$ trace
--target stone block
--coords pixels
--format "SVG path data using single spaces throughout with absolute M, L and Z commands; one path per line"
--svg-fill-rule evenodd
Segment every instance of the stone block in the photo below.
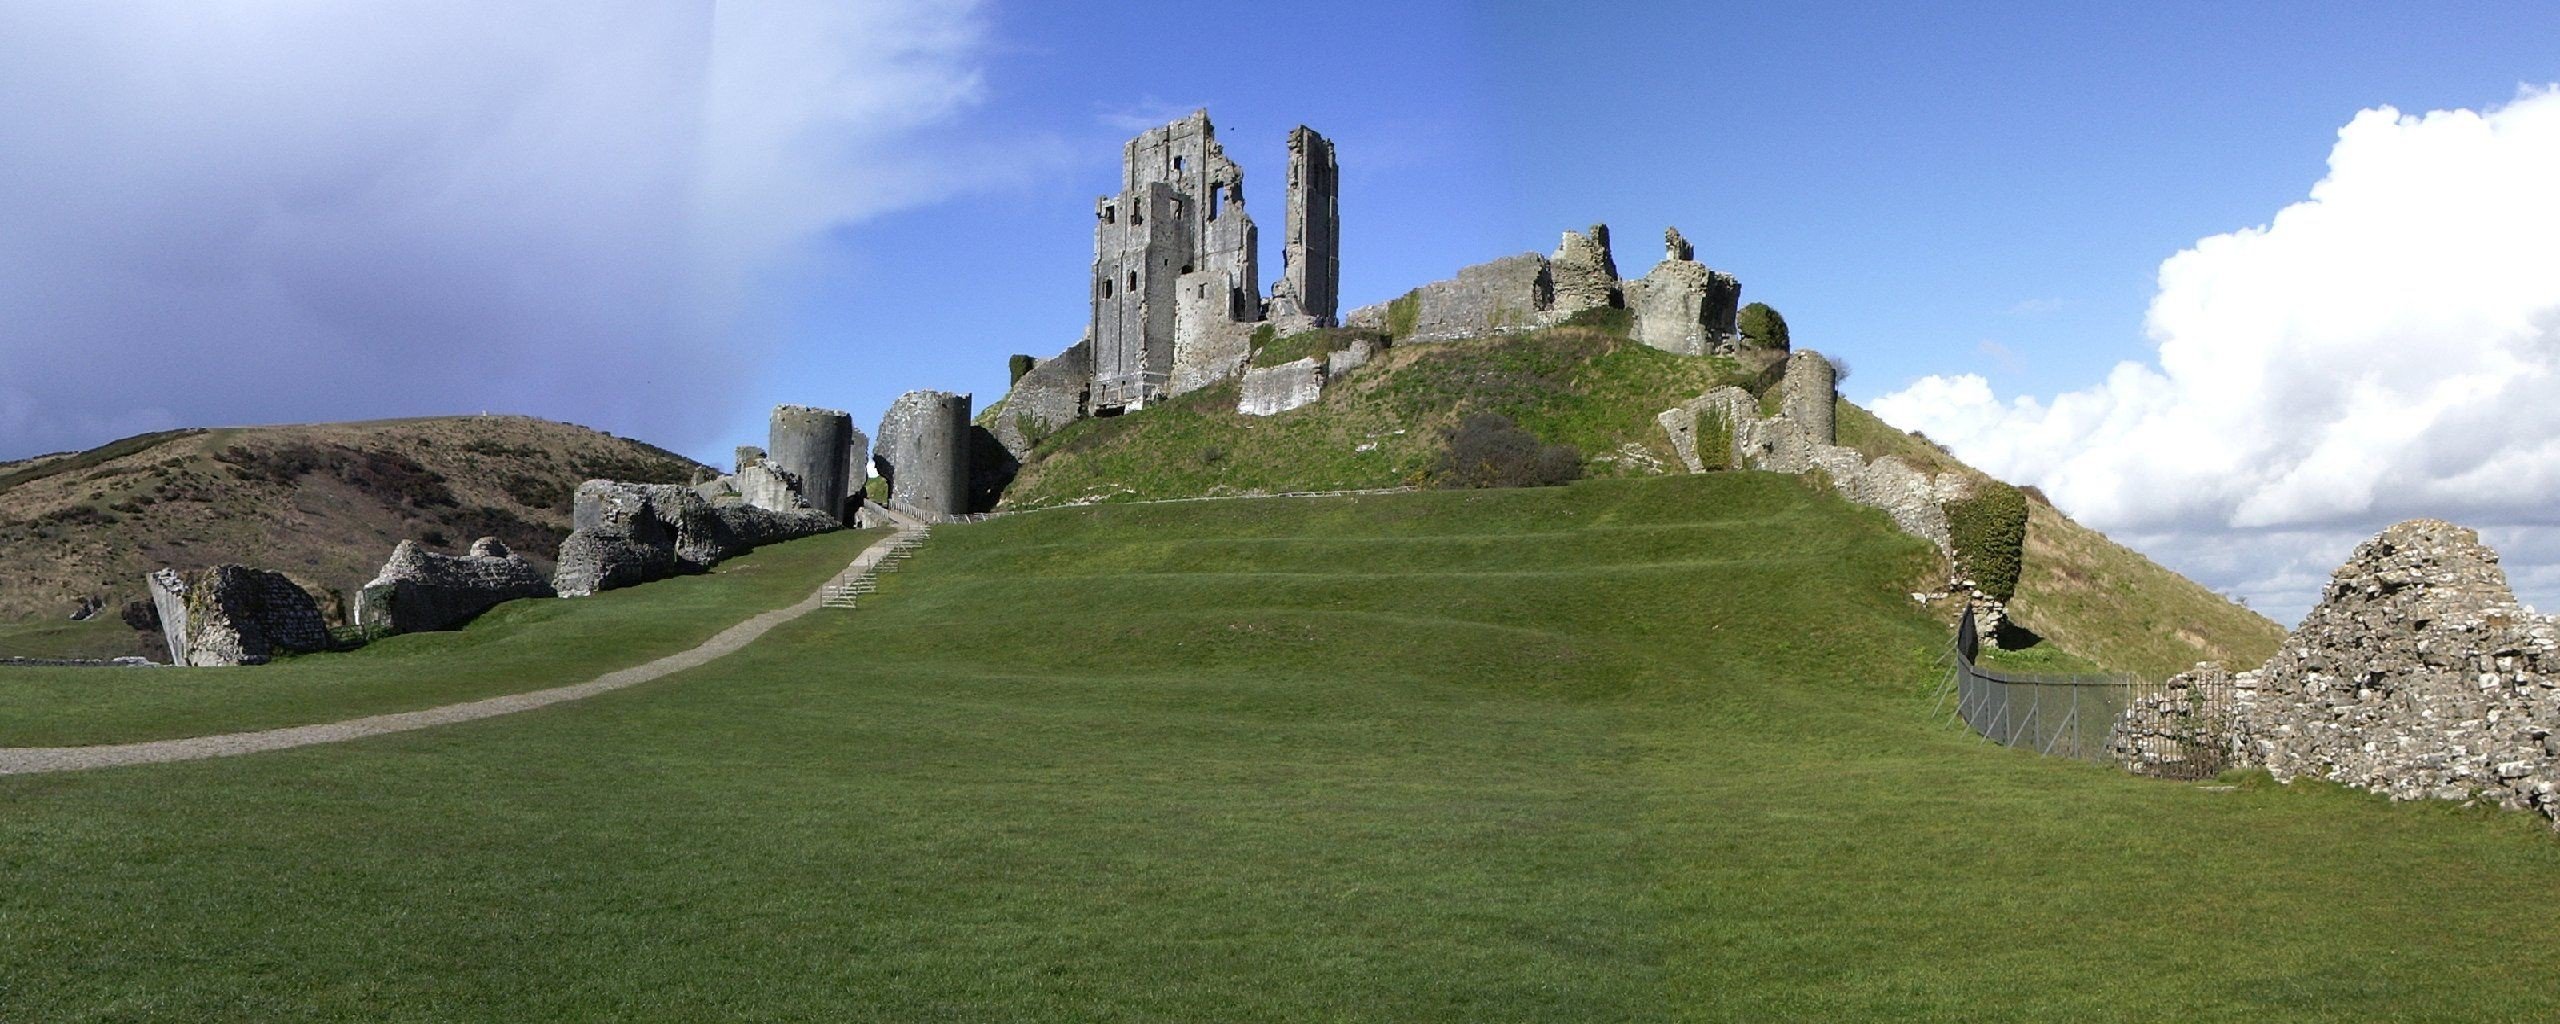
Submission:
M 263 664 L 277 654 L 325 650 L 331 645 L 326 623 L 311 596 L 283 574 L 236 565 L 222 565 L 187 574 L 164 568 L 145 577 L 159 615 L 173 665 L 224 666 Z
M 1237 411 L 1243 415 L 1270 416 L 1312 404 L 1320 399 L 1325 379 L 1325 365 L 1312 356 L 1278 366 L 1246 370 Z
M 497 604 L 516 599 L 554 596 L 553 586 L 537 569 L 493 538 L 480 538 L 465 557 L 430 552 L 414 541 L 401 541 L 376 577 L 360 591 L 356 621 L 367 627 L 401 633 L 455 629 Z

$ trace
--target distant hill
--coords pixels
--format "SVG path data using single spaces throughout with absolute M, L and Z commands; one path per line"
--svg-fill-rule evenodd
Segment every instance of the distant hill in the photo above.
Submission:
M 316 592 L 350 592 L 371 578 L 399 539 L 419 539 L 437 550 L 459 552 L 477 536 L 494 535 L 546 568 L 567 531 L 574 487 L 589 477 L 682 483 L 710 470 L 670 451 L 570 424 L 517 416 L 476 416 L 266 427 L 175 430 L 131 437 L 89 450 L 0 463 L 0 623 L 62 622 L 87 598 L 104 599 L 109 621 L 125 601 L 143 596 L 142 574 L 164 565 L 187 568 L 233 561 L 284 571 Z M 0 655 L 55 652 L 11 650 L 0 630 Z
M 1679 356 L 1637 344 L 1606 323 L 1447 343 L 1391 347 L 1374 363 L 1329 384 L 1316 404 L 1267 418 L 1237 414 L 1238 384 L 1228 381 L 1130 415 L 1077 421 L 1043 440 L 1024 461 L 1004 500 L 1009 508 L 1211 495 L 1387 487 L 1417 483 L 1442 448 L 1442 432 L 1470 411 L 1507 414 L 1546 442 L 1576 445 L 1593 476 L 1645 476 L 1679 471 L 1680 463 L 1653 417 L 1661 411 L 1723 383 L 1763 389 L 1766 378 L 1727 358 Z M 2046 639 L 2056 668 L 2105 667 L 2162 678 L 2207 658 L 2254 665 L 2275 651 L 2284 628 L 2106 538 L 2039 501 L 2031 504 L 2025 563 L 2011 613 L 2014 621 Z M 1896 455 L 1930 473 L 1981 474 L 1921 437 L 1899 431 L 1845 400 L 1838 405 L 1839 441 L 1869 456 Z M 998 404 L 981 421 L 1004 415 Z

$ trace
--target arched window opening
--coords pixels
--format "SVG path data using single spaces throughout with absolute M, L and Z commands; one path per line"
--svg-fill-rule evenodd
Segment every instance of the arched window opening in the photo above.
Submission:
M 1113 287 L 1112 282 L 1107 276 L 1099 281 L 1099 287 L 1100 295 L 1104 298 L 1110 298 L 1113 294 Z

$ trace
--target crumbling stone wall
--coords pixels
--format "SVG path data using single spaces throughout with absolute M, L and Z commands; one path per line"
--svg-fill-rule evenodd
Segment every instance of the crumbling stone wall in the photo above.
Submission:
M 1734 276 L 1712 270 L 1694 260 L 1694 248 L 1674 228 L 1666 230 L 1666 257 L 1639 280 L 1622 285 L 1623 301 L 1634 314 L 1634 339 L 1650 346 L 1679 354 L 1696 355 L 1736 352 L 1740 339 L 1737 325 L 1740 285 Z
M 1243 377 L 1238 412 L 1245 415 L 1269 416 L 1312 404 L 1320 398 L 1325 379 L 1325 364 L 1313 356 L 1277 366 L 1248 370 Z
M 1427 284 L 1417 290 L 1414 321 L 1410 329 L 1395 338 L 1398 343 L 1429 343 L 1536 329 L 1553 323 L 1554 285 L 1547 258 L 1532 252 L 1462 268 L 1454 279 Z
M 932 520 L 970 512 L 970 395 L 920 389 L 903 394 L 892 404 L 881 424 L 875 460 L 882 478 L 888 482 L 890 501 L 909 513 Z
M 1336 324 L 1338 311 L 1339 247 L 1339 175 L 1333 143 L 1302 124 L 1291 131 L 1288 141 L 1290 158 L 1286 191 L 1286 222 L 1281 279 L 1273 286 L 1269 318 L 1283 335 Z
M 2280 781 L 2312 776 L 2405 799 L 2482 799 L 2513 809 L 2534 809 L 2560 822 L 2560 650 L 2560 628 L 2516 602 L 2497 557 L 2471 530 L 2440 520 L 2423 519 L 2395 524 L 2364 544 L 2337 570 L 2319 602 L 2276 655 L 2257 670 L 2233 677 L 2233 746 L 2240 759 L 2262 765 Z
M 776 406 L 771 414 L 766 463 L 797 481 L 807 506 L 841 521 L 846 518 L 846 502 L 852 488 L 848 478 L 853 431 L 850 416 L 843 411 L 788 404 Z M 756 503 L 752 494 L 749 501 L 765 508 L 788 508 L 787 503 Z M 742 482 L 740 492 L 748 493 Z
M 1621 300 L 1617 270 L 1610 248 L 1607 224 L 1594 224 L 1585 232 L 1563 232 L 1558 248 L 1548 259 L 1553 290 L 1552 309 L 1560 318 L 1583 310 L 1616 306 Z
M 541 572 L 492 536 L 475 541 L 467 556 L 453 556 L 429 551 L 412 539 L 401 541 L 376 577 L 360 590 L 356 618 L 359 625 L 396 633 L 455 629 L 490 608 L 510 600 L 555 596 L 555 590 Z
M 2132 774 L 2175 779 L 2210 778 L 2231 766 L 2237 753 L 2233 738 L 2235 707 L 2233 677 L 2219 665 L 2209 663 L 2173 677 L 2160 687 L 2135 686 L 2124 710 L 2119 713 L 2109 736 L 2109 752 L 2115 763 Z
M 1787 364 L 1788 374 L 1775 385 L 1782 391 L 1781 411 L 1776 416 L 1760 417 L 1758 399 L 1739 387 L 1721 387 L 1659 414 L 1656 420 L 1685 466 L 1693 473 L 1713 468 L 1698 447 L 1701 436 L 1716 435 L 1729 439 L 1730 448 L 1720 465 L 1797 474 L 1820 471 L 1846 500 L 1885 511 L 1901 531 L 1926 539 L 1943 551 L 1953 552 L 1944 503 L 1960 494 L 1966 483 L 1952 473 L 1933 478 L 1892 456 L 1870 461 L 1853 449 L 1835 444 L 1833 368 L 1820 354 L 1805 349 Z M 1821 412 L 1810 426 L 1790 413 L 1790 409 Z
M 229 564 L 189 573 L 163 568 L 147 575 L 146 582 L 162 625 L 173 665 L 222 666 L 264 664 L 276 654 L 325 650 L 331 645 L 326 623 L 311 596 L 281 573 Z
M 804 496 L 805 489 L 801 480 L 790 472 L 769 462 L 747 466 L 730 478 L 730 491 L 747 505 L 775 511 L 787 511 L 812 508 Z M 716 503 L 721 495 L 703 494 Z
M 1184 274 L 1178 279 L 1176 325 L 1170 370 L 1164 393 L 1175 397 L 1236 376 L 1247 363 L 1259 315 L 1236 305 L 1244 296 L 1224 272 L 1212 270 Z
M 722 560 L 767 543 L 840 529 L 841 522 L 815 509 L 779 511 L 743 504 L 713 504 L 688 487 L 590 480 L 576 491 L 572 533 L 562 543 L 552 587 L 563 597 L 582 596 L 677 575 L 704 571 Z
M 1359 337 L 1351 340 L 1345 347 L 1328 353 L 1326 359 L 1325 376 L 1328 381 L 1364 366 L 1371 361 L 1383 346 L 1382 342 L 1366 337 Z
M 1037 441 L 1085 416 L 1087 389 L 1092 375 L 1089 339 L 1073 345 L 1056 357 L 1040 361 L 1011 386 L 990 429 L 998 442 L 1017 459 L 1027 458 Z

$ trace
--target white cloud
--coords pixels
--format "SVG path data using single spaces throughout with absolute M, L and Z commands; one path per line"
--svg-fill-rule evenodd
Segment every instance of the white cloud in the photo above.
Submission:
M 2163 263 L 2147 322 L 2156 362 L 2119 364 L 2098 385 L 2049 397 L 1998 398 L 1979 375 L 1931 376 L 1876 401 L 1877 413 L 1900 426 L 1923 431 L 1990 473 L 2039 487 L 2084 521 L 2144 544 L 2213 585 L 2247 593 L 2261 610 L 2296 612 L 2315 600 L 2317 583 L 2360 537 L 2401 518 L 2436 515 L 2512 537 L 2527 548 L 2508 556 L 2520 586 L 2560 584 L 2560 572 L 2529 559 L 2560 555 L 2541 532 L 2560 519 L 2560 227 L 2560 90 L 2528 89 L 2502 108 L 2405 115 L 2388 107 L 2361 112 L 2340 131 L 2324 179 L 2265 225 L 2204 239 Z

